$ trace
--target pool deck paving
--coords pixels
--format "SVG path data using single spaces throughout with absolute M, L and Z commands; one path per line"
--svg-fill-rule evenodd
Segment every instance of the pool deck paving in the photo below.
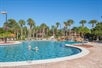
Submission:
M 89 54 L 80 58 L 75 59 L 71 60 L 69 60 L 58 62 L 49 63 L 43 64 L 39 64 L 29 65 L 25 66 L 27 65 L 23 66 L 9 67 L 0 67 L 1 68 L 102 68 L 102 43 L 90 43 L 92 44 L 79 45 L 77 46 L 83 47 L 89 50 L 91 52 Z

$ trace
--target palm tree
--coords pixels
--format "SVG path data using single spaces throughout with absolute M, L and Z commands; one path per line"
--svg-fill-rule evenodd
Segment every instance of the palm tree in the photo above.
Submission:
M 86 25 L 86 20 L 81 20 L 80 23 L 82 26 L 83 28 L 85 23 Z
M 26 39 L 27 37 L 27 32 L 28 34 L 27 30 L 27 26 L 24 26 L 23 29 L 24 31 L 24 35 Z
M 59 22 L 56 22 L 57 30 L 60 24 Z
M 38 35 L 39 31 L 39 26 L 36 26 L 35 29 L 35 37 L 38 38 L 38 37 L 39 33 Z
M 86 24 L 86 20 L 81 20 L 80 23 L 82 25 L 79 29 L 80 32 L 83 39 L 84 39 L 84 32 L 83 31 L 85 27 L 84 25 Z
M 70 26 L 75 22 L 71 19 L 69 19 L 67 22 L 67 23 L 69 27 L 69 36 L 71 31 Z
M 51 27 L 53 33 L 53 37 L 55 34 L 55 26 L 53 24 Z
M 48 39 L 49 33 L 50 31 L 48 26 L 45 28 L 46 36 Z
M 3 26 L 6 31 L 6 32 L 10 30 L 12 33 L 15 33 L 16 28 L 15 27 L 17 23 L 16 20 L 12 19 L 8 19 L 8 20 L 5 24 L 4 22 L 4 26 Z M 7 37 L 5 37 L 5 44 L 7 41 Z
M 23 20 L 19 20 L 19 24 L 21 29 L 21 41 L 22 39 L 23 35 L 22 37 L 23 33 L 23 26 L 25 25 L 25 21 Z
M 95 27 L 94 29 L 93 27 L 92 34 L 93 34 L 98 38 L 95 40 L 99 41 L 99 36 L 101 39 L 102 35 L 102 22 L 98 22 Z
M 64 22 L 64 32 L 65 34 L 63 35 L 67 36 L 67 29 L 68 25 L 67 22 Z
M 92 29 L 94 26 L 97 22 L 97 20 L 91 20 L 90 19 L 89 24 L 92 24 Z
M 75 22 L 71 19 L 69 19 L 67 22 L 68 25 L 70 26 Z
M 36 23 L 32 20 L 34 19 L 29 18 L 27 21 L 30 28 L 29 31 L 29 33 L 28 36 L 30 40 L 31 38 L 32 33 L 31 35 L 32 32 L 32 29 L 35 24 Z
M 35 31 L 36 27 L 35 25 L 32 29 L 33 32 L 31 33 L 34 35 L 32 35 L 34 39 L 35 35 Z
M 60 25 L 60 23 L 58 22 L 56 22 L 56 28 L 57 30 L 56 35 L 58 32 L 58 28 Z
M 72 29 L 74 33 L 75 39 L 78 33 L 78 27 L 73 27 Z
M 40 26 L 42 30 L 41 33 L 42 31 L 42 38 L 44 38 L 45 34 L 45 30 L 47 27 L 48 26 L 44 23 L 43 22 Z
M 18 40 L 20 32 L 20 27 L 18 23 L 15 23 L 17 24 L 13 27 L 15 28 L 13 29 L 16 36 L 17 41 Z
M 8 28 L 8 30 L 15 31 L 13 29 L 16 25 L 17 23 L 15 19 L 8 19 L 8 23 L 6 23 L 6 25 Z M 4 25 L 5 25 L 5 24 L 4 23 Z M 11 24 L 12 24 L 12 25 L 11 26 Z

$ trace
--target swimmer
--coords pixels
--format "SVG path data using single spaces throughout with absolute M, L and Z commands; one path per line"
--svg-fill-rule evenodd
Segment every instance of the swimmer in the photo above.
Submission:
M 35 51 L 38 51 L 39 49 L 40 48 L 36 47 L 32 49 Z
M 31 46 L 29 44 L 28 49 L 29 50 L 31 50 Z

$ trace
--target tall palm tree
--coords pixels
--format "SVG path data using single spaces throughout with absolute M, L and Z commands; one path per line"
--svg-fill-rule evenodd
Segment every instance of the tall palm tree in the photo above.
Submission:
M 69 27 L 75 22 L 71 19 L 70 18 L 67 22 L 67 23 L 69 26 Z
M 83 28 L 86 23 L 86 20 L 81 20 L 80 23 L 82 26 Z
M 23 35 L 22 37 L 23 33 L 23 26 L 25 25 L 25 21 L 23 20 L 19 20 L 19 24 L 21 29 L 21 41 L 22 39 Z
M 8 20 L 5 24 L 4 22 L 4 27 L 6 30 L 7 32 L 9 29 L 12 33 L 16 33 L 15 32 L 17 28 L 16 27 L 17 23 L 15 19 L 8 19 Z M 5 38 L 5 42 L 7 42 L 7 38 Z M 6 29 L 5 27 L 6 25 Z
M 36 27 L 35 25 L 32 29 L 32 33 L 33 39 L 35 37 L 35 33 Z
M 71 31 L 70 26 L 75 22 L 71 19 L 70 18 L 67 22 L 67 23 L 69 27 L 70 32 Z
M 58 22 L 56 22 L 57 30 L 60 25 L 60 23 Z
M 71 32 L 71 28 L 70 30 L 71 25 L 75 22 L 71 19 L 70 18 L 67 22 L 67 23 L 69 27 L 69 36 L 71 40 L 73 38 L 70 36 Z
M 16 24 L 13 30 L 14 30 L 15 36 L 16 34 L 16 39 L 18 40 L 20 32 L 20 27 L 18 23 L 16 23 Z
M 53 33 L 53 37 L 55 34 L 55 26 L 53 24 L 51 27 Z
M 86 27 L 83 25 L 85 25 L 87 21 L 85 20 L 81 20 L 80 23 L 82 25 L 79 30 L 82 32 L 80 32 L 83 39 L 84 39 L 84 32 L 80 30 L 82 30 Z
M 27 26 L 24 26 L 23 29 L 24 31 L 24 35 L 26 39 L 27 37 L 27 32 L 28 34 L 27 30 Z
M 68 25 L 67 22 L 64 22 L 64 32 L 65 34 L 63 35 L 67 36 L 67 29 Z
M 28 36 L 30 40 L 31 38 L 32 33 L 31 35 L 32 32 L 32 29 L 35 24 L 36 23 L 32 20 L 34 19 L 29 18 L 27 21 L 30 28 L 29 31 L 29 33 Z
M 34 28 L 35 32 L 35 36 L 37 39 L 39 31 L 39 26 L 37 26 Z
M 45 29 L 47 39 L 49 35 L 49 31 L 50 31 L 48 25 Z
M 9 30 L 14 31 L 13 29 L 16 25 L 17 23 L 15 19 L 8 19 L 8 23 L 5 25 L 7 26 Z M 12 25 L 11 26 L 11 24 L 12 24 Z
M 58 32 L 58 28 L 60 25 L 60 23 L 58 22 L 56 22 L 56 28 L 57 30 L 56 35 Z
M 45 34 L 45 30 L 47 27 L 48 26 L 44 23 L 43 22 L 40 26 L 42 29 L 41 33 L 42 31 L 42 38 L 44 38 Z
M 90 19 L 89 24 L 92 24 L 92 29 L 94 26 L 97 22 L 97 20 L 91 20 Z

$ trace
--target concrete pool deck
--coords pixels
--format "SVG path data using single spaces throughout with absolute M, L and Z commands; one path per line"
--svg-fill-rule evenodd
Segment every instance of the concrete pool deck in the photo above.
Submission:
M 89 50 L 91 52 L 89 54 L 80 58 L 71 60 L 67 60 L 59 62 L 48 63 L 44 64 L 39 64 L 29 65 L 25 66 L 27 65 L 23 66 L 9 67 L 0 67 L 1 68 L 102 68 L 102 42 L 101 44 L 97 43 L 90 43 L 92 44 L 88 44 L 92 46 L 78 45 L 85 48 Z M 88 45 L 87 43 L 86 45 Z

